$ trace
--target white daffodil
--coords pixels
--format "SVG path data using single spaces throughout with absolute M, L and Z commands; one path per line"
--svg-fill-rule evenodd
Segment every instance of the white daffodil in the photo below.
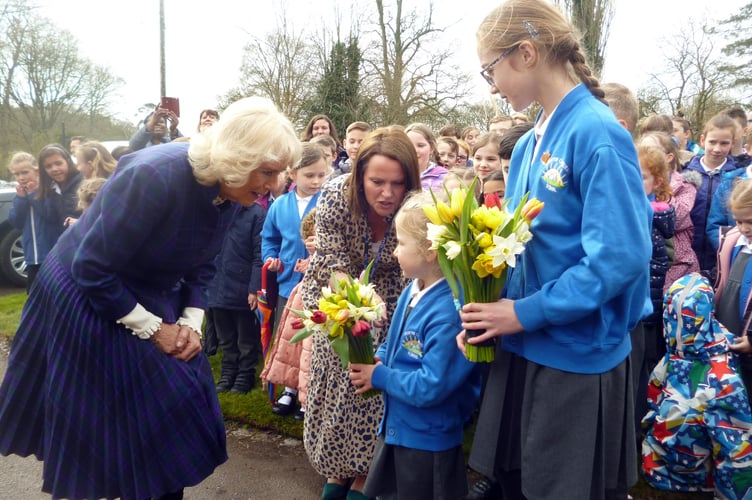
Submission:
M 446 226 L 427 223 L 427 238 L 432 244 L 431 249 L 436 250 L 446 239 L 448 231 Z
M 515 231 L 516 236 L 518 241 L 523 244 L 527 243 L 531 240 L 533 236 L 529 229 L 529 225 L 526 221 L 521 221 Z
M 511 267 L 514 267 L 516 262 L 516 256 L 524 251 L 524 245 L 517 240 L 517 237 L 514 233 L 505 238 L 495 235 L 493 237 L 494 247 L 486 252 L 489 256 L 493 257 L 493 266 L 496 267 L 500 266 L 504 263 Z
M 446 255 L 449 260 L 454 260 L 461 252 L 461 246 L 458 242 L 454 241 L 448 241 L 442 245 L 446 252 Z

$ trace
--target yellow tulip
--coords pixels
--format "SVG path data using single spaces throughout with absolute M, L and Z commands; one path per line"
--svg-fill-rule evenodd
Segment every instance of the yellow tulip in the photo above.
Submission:
M 439 217 L 443 223 L 452 223 L 454 220 L 454 216 L 452 210 L 449 206 L 442 202 L 437 202 L 436 207 L 437 205 L 437 210 Z
M 439 226 L 444 225 L 438 214 L 437 208 L 435 206 L 423 205 L 423 210 L 426 215 L 432 224 Z
M 466 200 L 467 192 L 463 189 L 455 189 L 451 194 L 450 207 L 453 218 L 457 218 L 461 217 L 463 209 L 464 204 Z

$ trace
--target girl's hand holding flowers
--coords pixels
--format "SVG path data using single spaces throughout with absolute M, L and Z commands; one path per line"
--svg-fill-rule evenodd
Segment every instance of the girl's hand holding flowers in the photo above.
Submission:
M 355 393 L 359 395 L 367 392 L 373 389 L 372 383 L 371 382 L 373 373 L 376 367 L 382 363 L 375 358 L 376 362 L 375 364 L 370 364 L 350 363 L 349 367 L 350 369 L 349 374 L 351 382 L 356 389 Z
M 514 310 L 514 301 L 505 299 L 496 302 L 486 303 L 470 303 L 463 306 L 460 313 L 464 330 L 456 337 L 458 348 L 466 354 L 465 343 L 476 344 L 503 335 L 517 333 L 524 330 Z M 486 330 L 481 335 L 468 339 L 465 330 Z

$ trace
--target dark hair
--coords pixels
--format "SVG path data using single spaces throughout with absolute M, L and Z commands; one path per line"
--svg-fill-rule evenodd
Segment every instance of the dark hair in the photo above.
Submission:
M 61 156 L 68 166 L 68 173 L 65 182 L 66 184 L 74 177 L 79 174 L 69 152 L 59 144 L 54 143 L 46 146 L 42 148 L 38 156 L 39 174 L 40 180 L 37 195 L 37 199 L 45 199 L 51 194 L 53 180 L 46 171 L 44 164 L 45 160 L 53 156 L 57 155 Z
M 111 154 L 115 160 L 119 160 L 121 157 L 125 155 L 133 152 L 133 150 L 130 146 L 122 145 L 114 148 L 111 152 Z
M 317 114 L 311 118 L 306 127 L 301 137 L 301 142 L 308 142 L 313 136 L 312 132 L 315 122 L 320 120 L 324 120 L 328 123 L 329 129 L 329 135 L 334 139 L 338 146 L 341 145 L 341 141 L 338 136 L 336 128 L 331 119 L 327 116 L 323 114 Z
M 501 139 L 499 146 L 499 155 L 501 159 L 507 160 L 511 159 L 513 149 L 520 138 L 531 129 L 533 128 L 534 124 L 530 122 L 526 122 L 518 124 L 507 130 L 503 137 Z
M 368 135 L 364 140 L 354 160 L 353 174 L 345 181 L 345 197 L 348 207 L 353 215 L 357 217 L 363 216 L 369 211 L 363 187 L 365 171 L 371 158 L 377 155 L 385 156 L 396 161 L 401 165 L 405 179 L 406 197 L 409 192 L 421 189 L 420 175 L 416 150 L 411 140 L 401 128 L 392 126 L 378 128 Z
M 484 184 L 487 181 L 493 180 L 500 181 L 504 181 L 504 174 L 502 170 L 492 170 L 483 180 Z
M 205 109 L 203 110 L 202 110 L 199 117 L 199 121 L 197 126 L 197 130 L 200 130 L 201 126 L 201 122 L 205 115 L 212 116 L 217 120 L 219 120 L 220 116 L 219 117 L 219 112 L 213 109 Z
M 457 139 L 461 138 L 460 132 L 458 128 L 455 124 L 448 124 L 440 128 L 438 136 L 443 137 L 451 137 Z
M 475 155 L 476 151 L 481 148 L 489 145 L 493 145 L 496 150 L 498 155 L 500 144 L 502 137 L 500 134 L 493 132 L 488 132 L 483 134 L 477 139 L 475 143 L 472 147 L 472 155 Z
M 675 116 L 673 117 L 672 118 L 672 122 L 679 122 L 681 125 L 684 131 L 687 132 L 691 131 L 691 123 L 686 118 L 679 116 Z
M 302 154 L 299 162 L 292 167 L 292 171 L 310 166 L 325 158 L 324 157 L 324 153 L 322 147 L 318 144 L 309 142 L 302 144 Z

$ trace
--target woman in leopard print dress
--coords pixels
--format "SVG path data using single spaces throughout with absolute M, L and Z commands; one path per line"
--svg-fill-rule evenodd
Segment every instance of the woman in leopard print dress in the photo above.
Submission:
M 335 178 L 324 186 L 317 206 L 316 223 L 316 252 L 311 258 L 302 286 L 303 303 L 307 309 L 316 308 L 322 287 L 328 285 L 333 272 L 358 276 L 372 259 L 374 263 L 371 279 L 377 292 L 387 306 L 387 319 L 382 327 L 374 330 L 376 346 L 384 340 L 394 307 L 401 291 L 407 283 L 393 254 L 396 244 L 392 218 L 409 192 L 421 188 L 415 147 L 405 133 L 396 127 L 376 129 L 361 145 L 352 174 Z M 316 471 L 327 478 L 322 498 L 341 498 L 347 493 L 346 483 L 352 478 L 351 490 L 358 493 L 362 490 L 375 447 L 378 427 L 383 409 L 382 397 L 365 399 L 355 394 L 347 373 L 324 334 L 314 334 L 313 339 L 310 382 L 305 416 L 304 445 L 310 461 Z

